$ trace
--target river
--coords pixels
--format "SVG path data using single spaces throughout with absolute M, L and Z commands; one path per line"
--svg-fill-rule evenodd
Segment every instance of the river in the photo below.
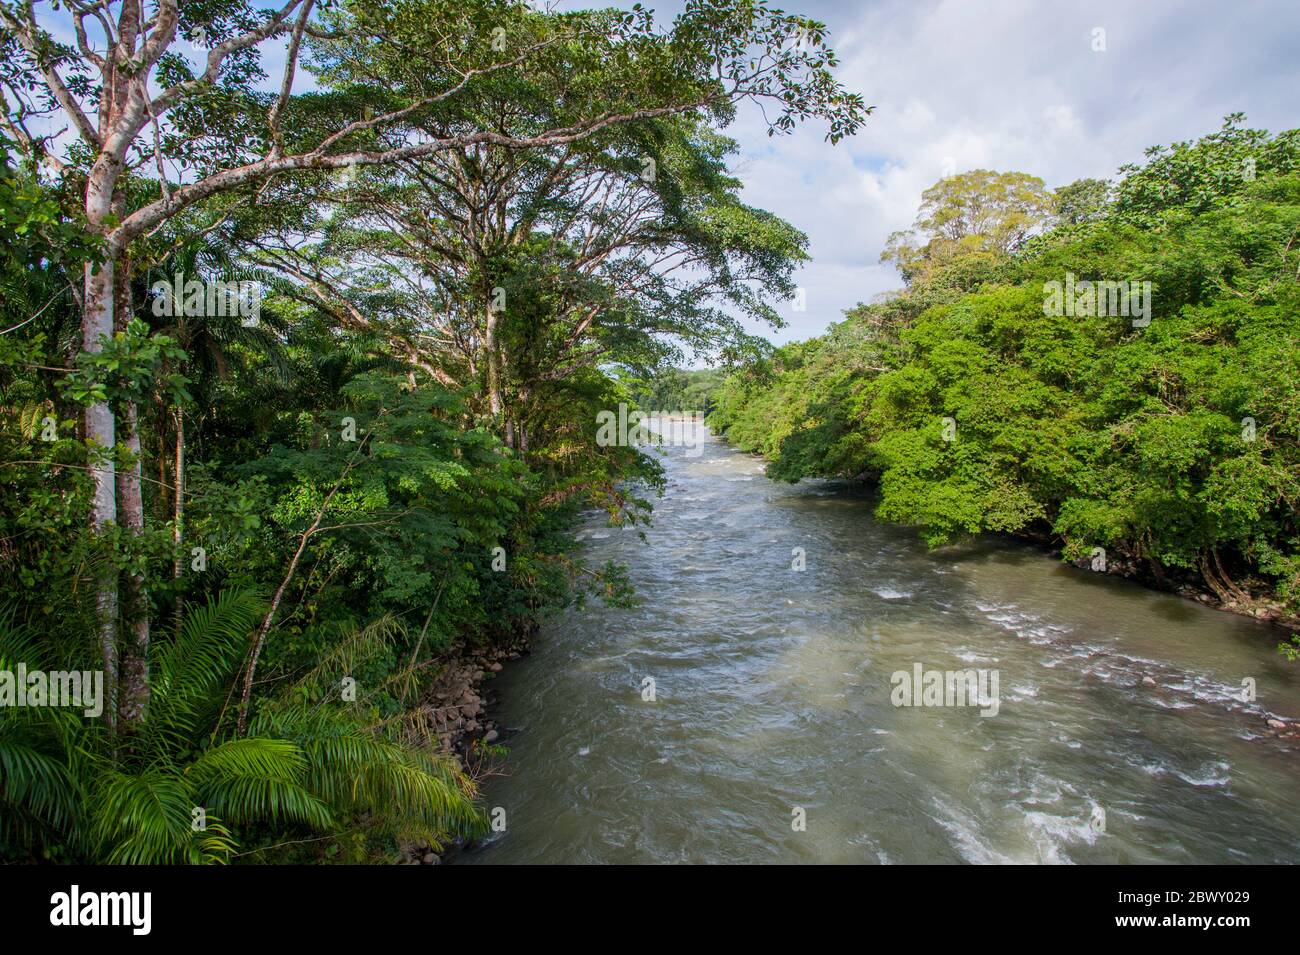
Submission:
M 879 522 L 862 492 L 823 481 L 784 485 L 765 479 L 762 462 L 704 434 L 701 445 L 666 449 L 667 488 L 643 543 L 635 529 L 611 528 L 593 514 L 581 531 L 585 556 L 595 566 L 611 558 L 628 564 L 643 603 L 632 610 L 590 606 L 565 613 L 543 628 L 530 656 L 510 665 L 495 683 L 508 752 L 503 775 L 485 781 L 486 804 L 504 810 L 505 829 L 459 856 L 460 863 L 649 863 L 694 862 L 887 863 L 1300 863 L 1300 746 L 1265 729 L 1264 717 L 1300 718 L 1300 667 L 1278 656 L 1279 630 L 1119 580 L 1075 569 L 1035 548 L 993 539 L 930 551 L 907 529 Z M 997 671 L 997 715 L 972 706 L 894 706 L 891 674 L 923 669 Z M 794 548 L 803 548 L 806 570 L 793 570 Z M 1254 680 L 1255 701 L 1243 700 L 1246 679 Z

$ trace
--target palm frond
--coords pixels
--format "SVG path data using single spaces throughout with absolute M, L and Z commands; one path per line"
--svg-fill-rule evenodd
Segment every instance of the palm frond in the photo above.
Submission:
M 358 668 L 391 650 L 400 638 L 407 634 L 401 622 L 391 614 L 387 614 L 368 625 L 351 629 L 347 634 L 321 653 L 315 666 L 308 670 L 281 693 L 281 700 L 286 696 L 288 690 L 309 686 L 321 688 L 324 683 L 338 676 L 357 672 Z
M 13 604 L 0 608 L 0 670 L 15 670 L 18 663 L 23 663 L 30 669 L 47 669 L 43 646 L 35 629 L 17 619 L 17 608 Z
M 263 608 L 261 597 L 249 591 L 234 590 L 224 592 L 210 599 L 206 605 L 191 607 L 176 638 L 161 645 L 156 657 L 153 671 L 148 730 L 174 743 L 193 742 L 201 728 L 210 729 L 203 719 L 209 712 L 214 691 L 226 685 L 237 669 L 247 648 L 249 637 Z
M 46 827 L 56 830 L 69 830 L 79 804 L 76 798 L 78 789 L 62 760 L 15 739 L 8 739 L 0 734 L 0 845 L 9 844 L 29 851 L 40 839 L 40 834 Z
M 448 758 L 384 736 L 363 726 L 343 712 L 292 707 L 261 713 L 253 732 L 295 737 L 308 762 L 305 786 L 341 813 L 369 812 L 386 818 L 394 831 L 417 831 L 443 841 L 450 837 L 480 835 L 486 831 L 486 818 L 475 800 L 474 784 Z
M 334 823 L 329 808 L 303 785 L 307 772 L 307 760 L 299 746 L 290 740 L 251 737 L 229 740 L 206 752 L 188 768 L 187 774 L 194 783 L 205 808 L 234 824 L 272 821 L 301 822 L 319 829 L 326 829 Z
M 333 678 L 392 650 L 403 630 L 391 616 L 354 631 L 333 645 L 305 676 L 259 702 L 245 738 L 224 738 L 218 714 L 264 605 L 256 594 L 232 590 L 190 609 L 177 636 L 158 642 L 152 677 L 153 695 L 144 720 L 126 747 L 103 724 L 64 707 L 6 708 L 0 712 L 0 850 L 27 855 L 50 845 L 65 845 L 70 855 L 118 864 L 221 863 L 236 855 L 238 838 L 286 823 L 322 833 L 338 832 L 365 814 L 368 828 L 435 844 L 487 830 L 473 784 L 451 760 L 420 747 L 393 728 L 400 720 L 368 725 L 369 709 L 340 704 L 323 691 Z M 0 617 L 0 654 L 5 659 L 37 661 L 40 647 L 31 631 L 15 625 L 11 617 Z M 210 736 L 221 742 L 204 749 Z
M 203 861 L 193 825 L 193 809 L 199 805 L 193 787 L 181 776 L 163 769 L 151 769 L 139 774 L 130 774 L 109 768 L 101 777 L 92 796 L 93 815 L 91 823 L 91 837 L 110 864 L 158 864 Z

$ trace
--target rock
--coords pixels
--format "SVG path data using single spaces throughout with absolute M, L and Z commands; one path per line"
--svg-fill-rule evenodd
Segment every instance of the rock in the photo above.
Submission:
M 499 737 L 499 732 L 495 729 L 491 729 L 485 734 L 483 738 L 486 743 L 494 743 Z
M 466 724 L 465 728 L 467 732 L 471 733 L 477 730 L 479 726 L 477 722 L 473 720 L 469 720 Z
M 437 864 L 439 860 L 438 856 L 430 851 L 424 855 L 422 860 L 424 864 Z
M 490 663 L 489 670 L 494 673 L 498 673 L 501 672 L 503 668 L 502 664 L 498 662 Z
M 1143 685 L 1150 686 L 1155 686 L 1157 685 L 1155 680 L 1149 676 L 1143 676 L 1142 681 Z
M 1267 724 L 1270 728 L 1277 729 L 1285 729 L 1287 725 L 1286 723 L 1280 720 L 1272 719 L 1268 719 Z

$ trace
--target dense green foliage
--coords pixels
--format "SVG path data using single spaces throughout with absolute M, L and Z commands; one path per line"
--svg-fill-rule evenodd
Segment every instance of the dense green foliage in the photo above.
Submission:
M 104 563 L 141 568 L 154 583 L 150 704 L 126 745 L 101 721 L 58 707 L 0 709 L 0 855 L 127 862 L 230 861 L 261 845 L 309 843 L 312 857 L 387 858 L 401 839 L 439 843 L 482 830 L 474 785 L 447 757 L 428 747 L 420 730 L 420 684 L 440 655 L 452 645 L 509 641 L 588 585 L 622 592 L 618 572 L 584 571 L 569 555 L 568 516 L 583 503 L 610 507 L 613 519 L 636 519 L 645 504 L 615 486 L 629 480 L 657 481 L 655 465 L 629 448 L 596 448 L 588 420 L 627 395 L 599 372 L 574 382 L 549 426 L 576 437 L 555 461 L 548 432 L 529 461 L 506 448 L 490 427 L 466 417 L 463 396 L 432 381 L 416 382 L 382 339 L 338 333 L 326 313 L 271 294 L 256 329 L 231 316 L 165 317 L 148 308 L 80 373 L 60 369 L 75 318 L 67 291 L 3 339 L 0 565 L 12 584 L 0 646 L 0 670 L 95 670 L 93 582 Z M 86 532 L 88 450 L 76 435 L 76 405 L 95 389 L 141 401 L 144 504 L 150 523 L 142 535 L 115 534 L 106 545 Z M 255 705 L 243 732 L 236 725 L 239 677 L 269 600 L 283 582 L 284 593 L 261 660 Z M 31 294 L 7 299 L 6 327 L 31 317 L 26 305 L 63 265 L 39 257 L 8 277 Z M 182 521 L 177 510 L 174 455 L 179 445 L 186 452 Z M 191 808 L 205 808 L 207 828 L 191 829 Z M 491 567 L 496 546 L 509 555 L 503 572 Z M 295 573 L 286 571 L 314 521 Z M 35 216 L 11 199 L 6 214 Z M 355 682 L 355 698 L 343 697 L 344 679 Z M 26 189 L 57 204 L 29 178 Z M 141 275 L 140 301 L 150 301 Z
M 1150 151 L 1146 165 L 1126 168 L 1113 187 L 1090 179 L 1057 191 L 1057 219 L 1017 249 L 995 249 L 1009 223 L 992 221 L 965 255 L 948 247 L 915 267 L 907 290 L 878 304 L 857 306 L 822 338 L 786 347 L 726 383 L 710 421 L 738 445 L 767 454 L 770 474 L 790 481 L 813 475 L 867 477 L 879 484 L 881 517 L 916 526 L 932 544 L 984 531 L 1025 533 L 1057 542 L 1068 559 L 1083 559 L 1103 547 L 1111 566 L 1164 582 L 1172 575 L 1200 580 L 1224 602 L 1295 615 L 1300 607 L 1300 132 L 1274 135 L 1243 129 L 1232 116 L 1222 131 L 1198 141 Z M 1151 282 L 1150 322 L 1106 308 L 1054 309 L 1052 289 L 1076 281 Z
M 178 632 L 154 657 L 154 691 L 147 717 L 124 750 L 104 723 L 55 706 L 9 709 L 0 725 L 0 763 L 6 779 L 0 838 L 11 851 L 41 847 L 52 860 L 99 858 L 110 863 L 226 862 L 240 847 L 234 833 L 269 836 L 299 827 L 329 832 L 356 857 L 364 858 L 381 837 L 420 838 L 434 842 L 479 831 L 482 825 L 469 782 L 444 758 L 405 743 L 395 729 L 374 730 L 366 708 L 320 707 L 330 693 L 329 684 L 384 650 L 397 630 L 385 619 L 351 640 L 340 642 L 303 676 L 267 696 L 246 737 L 219 735 L 228 684 L 244 656 L 246 636 L 262 611 L 262 601 L 248 592 L 228 591 L 205 606 L 190 610 Z M 56 653 L 28 626 L 0 630 L 0 663 L 11 669 L 17 661 L 48 671 L 67 667 L 68 656 Z M 347 823 L 363 813 L 375 820 L 363 830 Z M 193 826 L 195 806 L 204 809 L 203 827 Z M 47 842 L 51 830 L 60 833 L 60 842 Z
M 597 441 L 598 413 L 632 402 L 639 382 L 689 356 L 734 358 L 755 348 L 736 313 L 772 323 L 807 241 L 795 227 L 741 202 L 726 163 L 737 146 L 720 132 L 741 100 L 765 101 L 773 134 L 817 117 L 832 141 L 855 132 L 869 110 L 833 79 L 824 26 L 747 0 L 693 2 L 669 25 L 643 11 L 543 12 L 510 0 L 362 0 L 151 4 L 33 5 L 0 2 L 0 79 L 6 90 L 0 147 L 0 409 L 0 675 L 73 671 L 103 677 L 102 709 L 0 705 L 0 860 L 155 862 L 396 859 L 405 844 L 438 846 L 485 829 L 475 783 L 431 732 L 429 689 L 452 654 L 511 644 L 568 601 L 632 598 L 622 567 L 586 567 L 568 531 L 578 510 L 603 510 L 614 523 L 643 521 L 662 476 L 650 454 Z M 282 81 L 264 73 L 263 42 L 286 64 Z M 302 71 L 315 74 L 311 91 L 294 91 Z

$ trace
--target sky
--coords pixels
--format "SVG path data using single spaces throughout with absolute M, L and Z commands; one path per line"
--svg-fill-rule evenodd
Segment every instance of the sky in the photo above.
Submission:
M 806 312 L 782 306 L 787 328 L 763 333 L 778 343 L 816 336 L 852 306 L 902 284 L 893 266 L 878 263 L 887 235 L 912 224 L 923 190 L 945 175 L 980 168 L 1029 172 L 1055 188 L 1083 177 L 1112 178 L 1123 163 L 1140 161 L 1147 146 L 1200 137 L 1219 128 L 1226 113 L 1245 112 L 1250 126 L 1278 131 L 1300 125 L 1300 0 L 1176 2 L 1169 0 L 776 0 L 775 6 L 824 21 L 841 62 L 838 77 L 876 109 L 857 136 L 833 146 L 824 141 L 825 128 L 812 123 L 789 137 L 769 138 L 757 109 L 746 109 L 727 132 L 742 145 L 733 168 L 745 184 L 744 200 L 783 217 L 809 235 L 811 260 L 796 276 L 806 295 Z M 678 5 L 644 0 L 659 16 L 671 16 Z

